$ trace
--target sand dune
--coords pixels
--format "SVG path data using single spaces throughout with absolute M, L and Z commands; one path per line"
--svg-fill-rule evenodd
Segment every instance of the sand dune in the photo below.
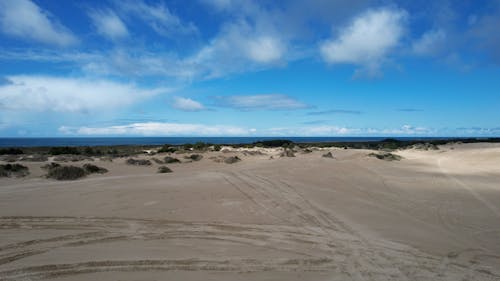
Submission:
M 324 149 L 305 154 L 296 152 L 293 158 L 279 158 L 281 151 L 268 149 L 260 153 L 251 154 L 240 151 L 206 153 L 201 161 L 167 164 L 173 173 L 157 174 L 157 163 L 146 167 L 125 165 L 125 159 L 117 159 L 113 162 L 93 162 L 109 170 L 108 174 L 94 175 L 75 181 L 55 181 L 42 178 L 41 163 L 29 163 L 31 174 L 24 179 L 0 178 L 0 280 L 500 280 L 500 144 L 453 144 L 429 151 L 411 149 L 394 152 L 404 158 L 400 161 L 386 161 L 367 156 L 372 151 L 344 149 Z M 243 160 L 233 164 L 211 160 L 236 155 Z M 330 150 L 335 158 L 321 157 Z

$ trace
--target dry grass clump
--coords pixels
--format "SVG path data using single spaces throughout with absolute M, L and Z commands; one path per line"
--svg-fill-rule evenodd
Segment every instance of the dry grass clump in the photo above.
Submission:
M 238 162 L 242 160 L 237 156 L 230 156 L 232 157 L 228 157 L 224 159 L 224 163 L 229 164 L 237 163 Z
M 130 158 L 126 160 L 126 164 L 130 165 L 143 166 L 148 166 L 152 165 L 151 161 L 150 160 L 140 159 L 136 159 Z
M 28 167 L 18 164 L 4 164 L 0 165 L 0 177 L 24 177 L 28 175 L 29 171 Z
M 200 161 L 203 157 L 202 155 L 198 154 L 193 154 L 189 156 L 184 157 L 187 159 L 189 159 L 193 161 Z
M 395 154 L 389 153 L 371 153 L 367 156 L 378 158 L 377 159 L 388 161 L 400 161 L 403 157 L 400 156 Z
M 179 163 L 182 162 L 178 159 L 173 157 L 167 156 L 164 159 L 164 163 Z
M 165 166 L 161 166 L 159 167 L 158 168 L 158 173 L 172 173 L 173 171 L 169 168 Z
M 294 151 L 290 149 L 285 149 L 280 155 L 280 157 L 295 157 Z
M 86 172 L 88 174 L 96 173 L 103 174 L 108 172 L 108 170 L 104 168 L 96 166 L 97 165 L 89 164 L 85 164 L 84 163 L 83 168 Z
M 327 158 L 334 158 L 332 153 L 330 152 L 327 153 L 322 155 L 322 157 Z
M 84 168 L 73 166 L 60 166 L 49 169 L 48 173 L 45 177 L 60 180 L 74 180 L 79 179 L 85 177 L 87 173 L 86 172 Z

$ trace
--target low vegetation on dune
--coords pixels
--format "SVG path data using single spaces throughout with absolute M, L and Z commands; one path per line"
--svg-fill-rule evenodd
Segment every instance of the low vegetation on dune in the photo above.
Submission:
M 109 172 L 107 169 L 91 164 L 84 164 L 83 167 L 71 166 L 72 165 L 64 166 L 57 163 L 51 163 L 43 166 L 42 165 L 42 169 L 48 170 L 46 177 L 57 180 L 76 180 L 84 177 L 88 175 L 96 173 L 101 174 Z
M 166 166 L 160 166 L 159 168 L 158 166 L 158 171 L 156 172 L 161 173 L 172 173 L 173 171 L 169 168 Z
M 47 174 L 46 177 L 58 180 L 74 180 L 82 178 L 86 176 L 87 174 L 84 168 L 73 166 L 60 166 L 49 169 Z
M 280 155 L 280 157 L 295 157 L 294 151 L 290 149 L 285 149 Z
M 52 162 L 47 164 L 46 164 L 40 167 L 45 170 L 49 170 L 57 167 L 60 167 L 61 165 L 57 163 Z
M 150 160 L 142 159 L 136 159 L 130 158 L 126 160 L 126 164 L 130 165 L 143 166 L 148 166 L 152 165 L 151 161 Z
M 367 156 L 378 158 L 377 159 L 389 161 L 398 161 L 402 159 L 403 157 L 400 156 L 392 153 L 371 153 Z
M 0 149 L 0 155 L 17 155 L 25 153 L 22 150 L 18 148 L 6 148 L 4 149 Z
M 327 153 L 322 155 L 322 157 L 327 158 L 334 158 L 333 154 L 330 152 Z
M 178 159 L 173 157 L 167 156 L 164 159 L 164 163 L 168 164 L 173 163 L 179 163 L 182 162 Z
M 229 164 L 231 164 L 236 163 L 241 161 L 241 159 L 237 156 L 230 156 L 232 157 L 228 157 L 224 159 L 224 163 Z
M 192 154 L 188 156 L 185 156 L 186 159 L 189 159 L 193 161 L 200 161 L 203 157 L 203 155 L 197 154 Z
M 108 170 L 104 168 L 91 164 L 85 164 L 84 163 L 83 168 L 86 172 L 88 174 L 96 173 L 103 174 L 108 172 Z
M 151 161 L 155 162 L 157 164 L 164 164 L 164 161 L 161 160 L 157 158 L 153 157 L 152 159 L 151 157 Z
M 54 159 L 52 160 L 59 162 L 72 162 L 85 161 L 85 160 L 89 161 L 93 161 L 95 160 L 91 157 L 83 155 L 77 155 L 79 154 L 73 155 L 74 154 L 71 154 L 67 155 L 61 155 L 54 157 Z
M 31 155 L 26 155 L 19 158 L 19 161 L 32 162 L 44 162 L 48 160 L 48 158 L 46 155 L 40 154 L 35 154 Z
M 28 175 L 29 171 L 28 167 L 18 164 L 1 164 L 0 167 L 0 177 L 24 177 Z

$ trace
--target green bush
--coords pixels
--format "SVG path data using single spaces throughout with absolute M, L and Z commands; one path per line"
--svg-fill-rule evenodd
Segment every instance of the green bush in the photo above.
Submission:
M 21 149 L 15 148 L 7 148 L 3 149 L 0 149 L 0 155 L 16 155 L 23 154 L 23 151 Z

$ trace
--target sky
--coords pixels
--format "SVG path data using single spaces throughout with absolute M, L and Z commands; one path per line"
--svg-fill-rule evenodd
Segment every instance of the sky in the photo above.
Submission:
M 166 1 L 128 0 L 78 1 L 35 0 L 0 0 L 0 137 L 199 136 L 500 136 L 500 0 L 421 1 L 319 0 L 297 1 L 178 0 Z

